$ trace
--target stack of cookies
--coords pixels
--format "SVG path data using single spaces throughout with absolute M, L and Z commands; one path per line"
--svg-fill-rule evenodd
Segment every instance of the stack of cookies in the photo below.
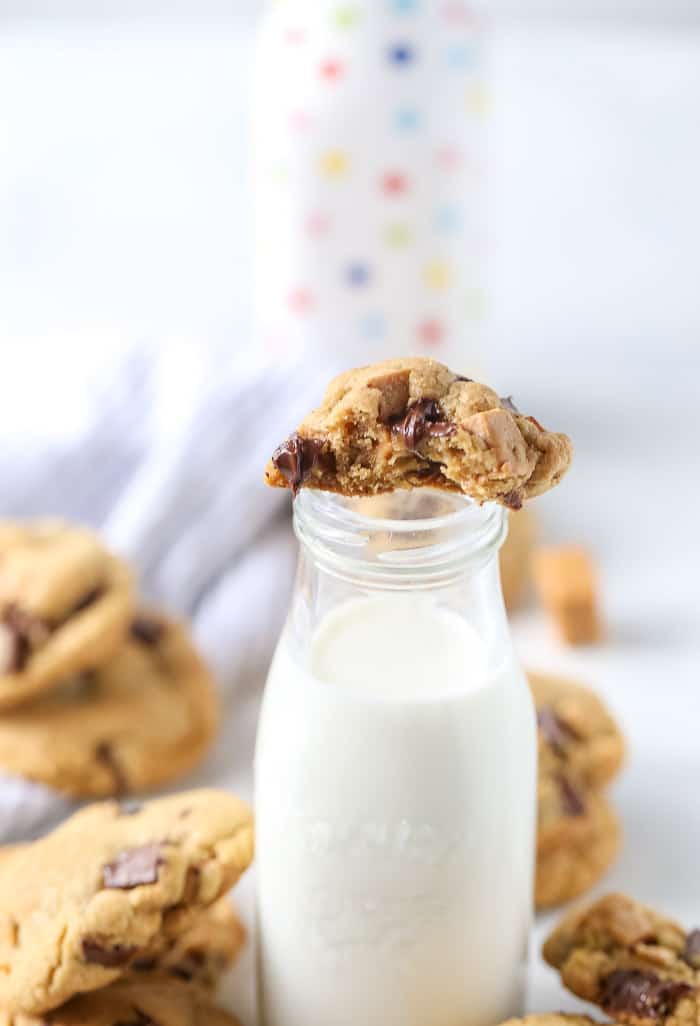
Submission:
M 237 1026 L 235 1019 L 215 1004 L 214 993 L 220 974 L 234 961 L 242 942 L 243 932 L 225 895 L 249 865 L 253 852 L 252 816 L 244 802 L 219 791 L 193 791 L 135 806 L 109 801 L 83 809 L 46 837 L 25 847 L 0 851 L 0 1026 Z
M 576 897 L 597 882 L 615 859 L 620 846 L 621 834 L 619 820 L 606 795 L 607 786 L 620 770 L 624 759 L 624 739 L 614 719 L 596 694 L 582 685 L 553 676 L 531 672 L 529 679 L 536 707 L 539 733 L 538 817 L 536 903 L 539 908 L 555 906 Z
M 50 796 L 82 799 L 140 792 L 168 783 L 190 769 L 201 759 L 212 741 L 218 721 L 217 697 L 212 679 L 183 626 L 159 613 L 139 611 L 129 570 L 89 529 L 53 521 L 0 524 L 0 770 L 3 784 L 43 785 Z M 23 814 L 32 803 L 23 795 Z

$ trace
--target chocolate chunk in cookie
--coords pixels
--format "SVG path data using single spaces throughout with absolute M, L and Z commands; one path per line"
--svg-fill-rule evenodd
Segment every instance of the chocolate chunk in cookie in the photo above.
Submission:
M 278 447 L 273 454 L 272 461 L 277 470 L 282 476 L 295 496 L 299 489 L 308 479 L 317 464 L 324 443 L 313 438 L 305 438 L 295 433 Z
M 126 849 L 118 853 L 112 861 L 104 865 L 102 871 L 103 885 L 107 888 L 128 889 L 145 884 L 157 883 L 159 867 L 163 865 L 164 859 L 164 844 L 148 844 Z
M 138 951 L 137 947 L 118 944 L 110 947 L 103 944 L 99 938 L 88 936 L 82 940 L 82 951 L 85 962 L 110 968 L 126 966 L 130 963 Z
M 155 647 L 161 642 L 165 634 L 167 625 L 162 618 L 158 618 L 152 615 L 144 614 L 139 614 L 132 621 L 130 625 L 130 635 L 132 639 L 141 643 L 149 647 Z
M 604 979 L 601 989 L 600 1000 L 601 1006 L 608 1014 L 645 1020 L 661 1020 L 672 1014 L 681 999 L 694 992 L 690 985 L 663 979 L 653 972 L 634 970 L 615 970 Z

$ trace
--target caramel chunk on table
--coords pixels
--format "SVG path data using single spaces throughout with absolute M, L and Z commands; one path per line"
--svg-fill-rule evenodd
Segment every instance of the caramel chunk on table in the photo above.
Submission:
M 599 606 L 597 573 L 591 556 L 583 547 L 572 545 L 540 547 L 534 554 L 532 564 L 535 586 L 542 605 L 553 619 L 563 640 L 572 645 L 593 643 L 600 640 L 603 632 Z

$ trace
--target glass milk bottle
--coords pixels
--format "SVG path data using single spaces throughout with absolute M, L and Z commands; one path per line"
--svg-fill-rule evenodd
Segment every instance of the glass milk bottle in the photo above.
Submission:
M 294 523 L 300 546 L 298 574 L 290 612 L 267 681 L 256 751 L 258 906 L 258 987 L 262 1026 L 489 1026 L 521 1012 L 528 935 L 531 923 L 536 776 L 536 729 L 530 693 L 512 647 L 500 589 L 497 553 L 506 531 L 503 509 L 492 505 L 479 506 L 460 495 L 422 490 L 357 501 L 303 489 L 294 503 Z
M 340 366 L 423 352 L 455 365 L 474 367 L 479 358 L 485 258 L 486 33 L 483 0 L 278 0 L 270 2 L 261 23 L 255 66 L 253 118 L 255 209 L 255 317 L 257 345 L 273 354 L 336 350 Z

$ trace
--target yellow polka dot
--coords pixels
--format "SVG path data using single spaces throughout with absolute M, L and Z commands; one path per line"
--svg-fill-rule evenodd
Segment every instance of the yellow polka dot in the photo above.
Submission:
M 488 112 L 490 108 L 490 97 L 486 88 L 480 83 L 473 83 L 467 90 L 465 96 L 465 108 L 468 114 L 484 114 Z
M 427 265 L 424 271 L 424 278 L 428 287 L 438 290 L 443 290 L 449 288 L 452 283 L 452 275 L 449 267 L 444 261 L 434 261 Z
M 409 225 L 402 223 L 393 223 L 386 226 L 384 233 L 384 237 L 387 244 L 393 247 L 399 248 L 407 246 L 411 244 L 413 240 L 413 233 Z
M 349 171 L 349 159 L 346 153 L 340 150 L 330 150 L 323 153 L 320 158 L 319 167 L 321 173 L 325 178 L 334 179 L 342 177 Z

